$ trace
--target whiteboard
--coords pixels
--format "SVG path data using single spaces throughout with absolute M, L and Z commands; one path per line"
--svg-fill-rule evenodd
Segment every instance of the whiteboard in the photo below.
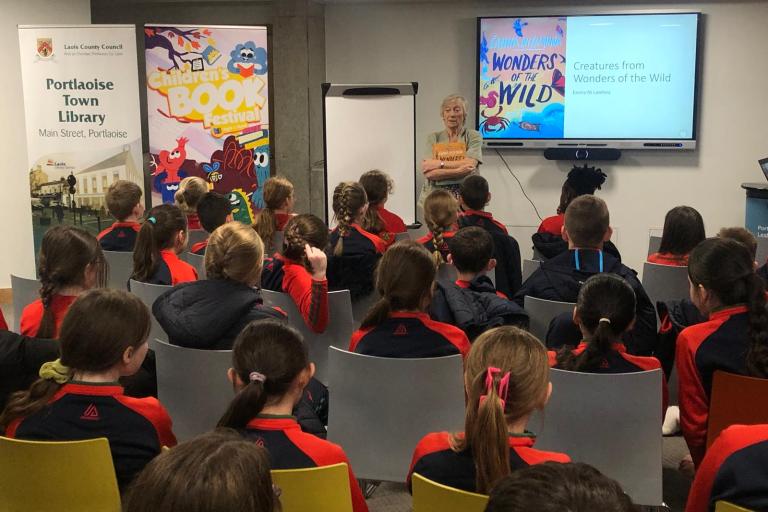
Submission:
M 325 83 L 323 87 L 324 100 L 323 104 L 324 124 L 326 221 L 333 225 L 332 197 L 334 188 L 342 181 L 358 181 L 362 174 L 372 169 L 378 169 L 388 174 L 393 180 L 394 189 L 386 204 L 386 208 L 400 216 L 407 225 L 416 221 L 415 97 L 418 87 L 416 83 L 369 85 L 346 85 Z

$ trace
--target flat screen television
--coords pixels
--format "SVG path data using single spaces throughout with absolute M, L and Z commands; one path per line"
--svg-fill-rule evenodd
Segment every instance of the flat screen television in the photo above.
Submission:
M 482 17 L 477 19 L 477 96 L 475 125 L 487 146 L 536 148 L 593 147 L 659 149 L 695 149 L 696 137 L 700 13 L 651 13 L 638 14 L 514 17 Z

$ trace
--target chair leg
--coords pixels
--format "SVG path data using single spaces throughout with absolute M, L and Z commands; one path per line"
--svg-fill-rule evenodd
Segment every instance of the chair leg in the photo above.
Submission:
M 358 482 L 365 499 L 369 499 L 381 483 L 380 481 L 368 480 L 363 479 L 359 479 Z

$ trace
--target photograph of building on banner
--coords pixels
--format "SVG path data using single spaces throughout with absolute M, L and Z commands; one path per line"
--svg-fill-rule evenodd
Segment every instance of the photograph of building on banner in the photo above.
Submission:
M 110 185 L 119 180 L 129 180 L 143 190 L 144 180 L 142 165 L 138 78 L 134 70 L 137 61 L 135 31 L 132 25 L 90 25 L 86 26 L 19 26 L 19 35 L 27 140 L 28 165 L 24 171 L 29 179 L 33 226 L 34 249 L 37 255 L 44 234 L 52 226 L 62 224 L 78 226 L 96 235 L 117 220 L 108 211 L 105 196 Z
M 269 125 L 267 27 L 226 27 L 168 26 L 146 25 L 144 29 L 148 94 L 147 99 L 150 153 L 149 158 L 153 204 L 173 202 L 181 180 L 189 175 L 205 179 L 209 189 L 227 195 L 232 203 L 235 220 L 250 224 L 256 212 L 263 207 L 262 186 L 270 174 L 270 129 Z

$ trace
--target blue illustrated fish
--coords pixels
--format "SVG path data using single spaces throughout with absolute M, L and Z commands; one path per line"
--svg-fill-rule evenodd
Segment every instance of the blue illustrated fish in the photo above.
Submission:
M 523 27 L 528 26 L 528 22 L 522 22 L 520 18 L 516 18 L 513 24 L 513 27 L 517 36 L 519 37 L 523 37 L 523 31 L 522 33 Z

